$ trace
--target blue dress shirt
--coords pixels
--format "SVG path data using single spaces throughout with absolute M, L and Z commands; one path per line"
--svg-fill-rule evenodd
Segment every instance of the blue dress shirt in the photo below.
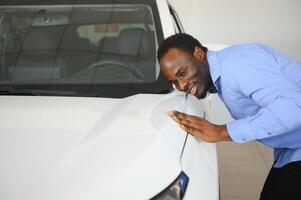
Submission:
M 264 144 L 274 148 L 274 156 L 275 162 L 274 167 L 281 167 L 288 163 L 301 160 L 301 64 L 282 53 L 270 47 L 259 44 L 246 44 L 244 45 L 235 45 L 216 52 L 208 51 L 207 55 L 212 79 L 217 89 L 219 96 L 235 120 L 226 124 L 229 133 L 234 142 L 241 143 L 253 140 L 257 140 Z

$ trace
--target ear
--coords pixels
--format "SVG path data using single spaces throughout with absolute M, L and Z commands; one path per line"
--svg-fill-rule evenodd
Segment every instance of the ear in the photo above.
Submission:
M 203 60 L 205 57 L 205 53 L 200 47 L 196 46 L 194 50 L 194 54 L 193 52 L 194 57 L 195 57 L 200 60 Z

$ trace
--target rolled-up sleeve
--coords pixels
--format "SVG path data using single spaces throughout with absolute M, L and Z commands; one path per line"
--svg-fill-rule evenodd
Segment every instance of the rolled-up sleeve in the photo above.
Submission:
M 271 137 L 288 132 L 301 127 L 301 91 L 293 81 L 289 79 L 287 75 L 283 72 L 283 68 L 274 60 L 267 57 L 266 59 L 261 55 L 256 58 L 256 55 L 250 57 L 235 61 L 235 73 L 231 73 L 235 80 L 236 86 L 242 92 L 244 96 L 252 99 L 261 109 L 255 114 L 251 116 L 233 121 L 226 124 L 230 137 L 236 142 L 240 143 L 252 140 Z M 290 65 L 301 65 L 295 62 Z M 289 65 L 285 67 L 293 67 Z

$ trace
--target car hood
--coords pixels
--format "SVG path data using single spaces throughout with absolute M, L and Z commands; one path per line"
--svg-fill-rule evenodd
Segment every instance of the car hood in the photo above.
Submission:
M 172 182 L 181 171 L 179 160 L 185 135 L 171 119 L 167 116 L 167 112 L 172 109 L 183 110 L 183 95 L 174 92 L 169 95 L 159 95 L 143 94 L 121 99 L 70 97 L 1 96 L 0 101 L 0 189 L 1 199 L 28 199 L 32 200 L 37 199 L 91 199 L 146 199 L 158 193 Z M 190 97 L 186 103 L 192 107 L 196 106 L 195 99 Z M 137 190 L 144 190 L 138 194 Z M 201 108 L 195 108 L 191 110 L 198 110 Z

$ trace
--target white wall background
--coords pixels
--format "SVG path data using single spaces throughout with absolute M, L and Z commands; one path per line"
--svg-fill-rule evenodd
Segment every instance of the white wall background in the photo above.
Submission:
M 194 36 L 202 43 L 215 43 L 234 44 L 254 42 L 265 43 L 282 51 L 301 62 L 301 0 L 170 0 L 170 3 L 174 6 L 180 17 L 186 32 Z

